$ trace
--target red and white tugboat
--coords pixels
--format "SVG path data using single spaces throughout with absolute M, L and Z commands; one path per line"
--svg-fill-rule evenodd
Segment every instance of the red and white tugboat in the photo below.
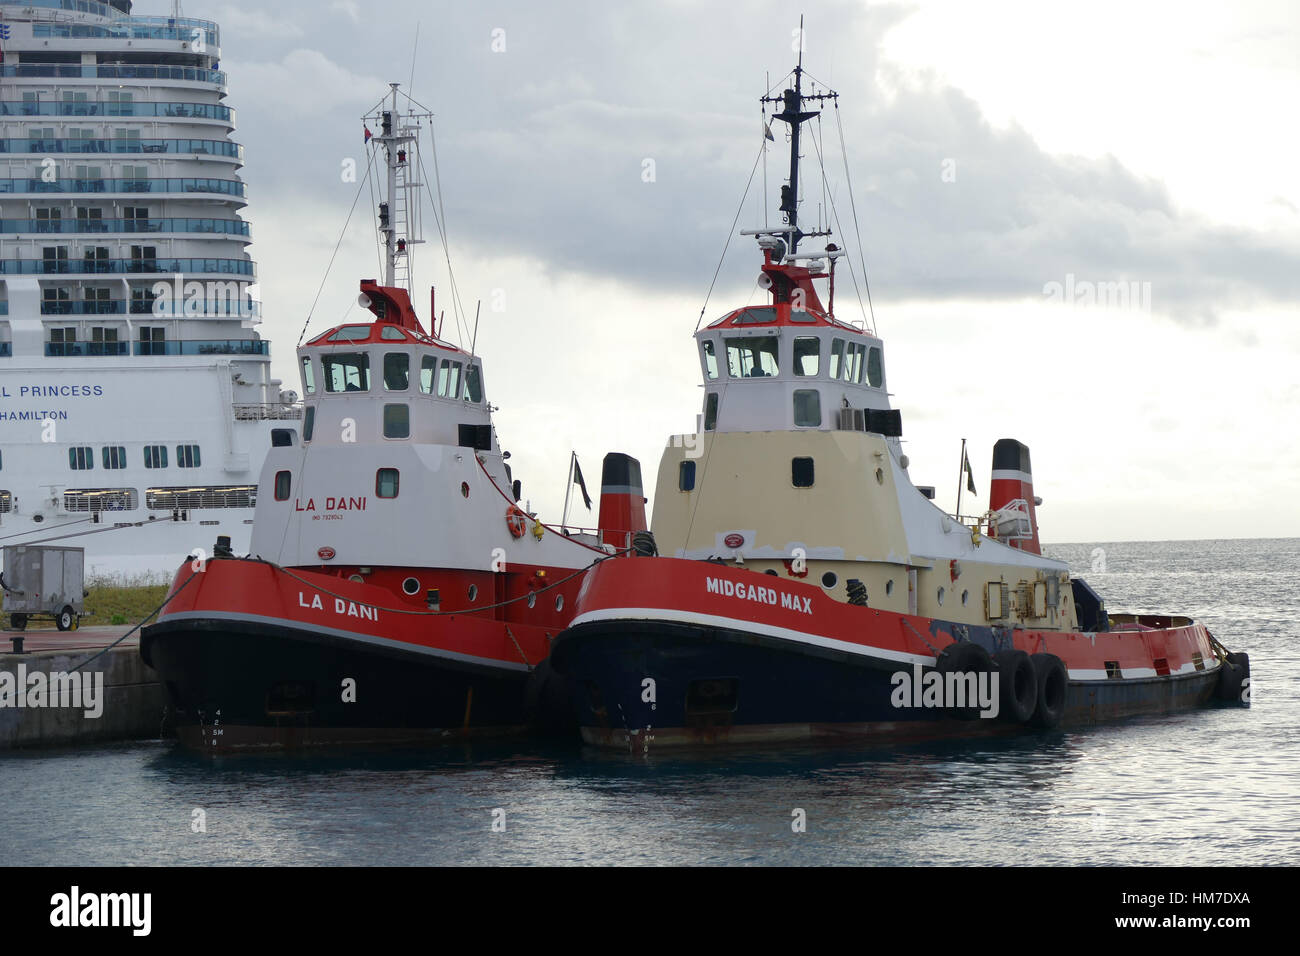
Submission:
M 632 533 L 646 528 L 638 463 L 620 453 L 606 456 L 600 533 L 572 534 L 543 524 L 519 504 L 521 494 L 493 429 L 481 358 L 426 331 L 397 281 L 413 237 L 399 235 L 399 224 L 411 222 L 419 127 L 428 114 L 398 113 L 395 85 L 392 101 L 366 120 L 386 163 L 389 201 L 378 210 L 388 258 L 384 283 L 362 279 L 360 303 L 374 318 L 333 327 L 298 349 L 306 409 L 301 433 L 278 429 L 261 474 L 249 557 L 236 557 L 220 544 L 212 558 L 183 563 L 159 621 L 143 631 L 141 653 L 165 683 L 180 740 L 207 753 L 334 744 L 418 743 L 466 734 L 516 731 L 539 716 L 555 688 L 546 663 L 552 639 L 570 622 L 584 569 L 629 547 Z
M 790 131 L 790 175 L 781 192 L 782 227 L 757 232 L 770 304 L 736 309 L 696 333 L 705 397 L 698 434 L 672 438 L 660 464 L 652 527 L 661 556 L 605 562 L 585 576 L 574 621 L 553 645 L 553 667 L 570 678 L 583 738 L 590 744 L 641 751 L 664 746 L 876 736 L 888 740 L 1064 725 L 1200 706 L 1215 698 L 1249 701 L 1247 655 L 1227 653 L 1202 625 L 1186 617 L 1107 614 L 1101 599 L 1062 562 L 1041 555 L 1028 448 L 1008 438 L 994 447 L 990 512 L 967 524 L 943 511 L 909 478 L 899 412 L 890 407 L 881 339 L 833 313 L 836 246 L 804 253 L 803 240 L 829 232 L 804 232 L 798 223 L 800 129 L 835 92 L 805 88 L 801 65 L 783 94 L 763 99 Z M 830 283 L 826 305 L 814 284 Z

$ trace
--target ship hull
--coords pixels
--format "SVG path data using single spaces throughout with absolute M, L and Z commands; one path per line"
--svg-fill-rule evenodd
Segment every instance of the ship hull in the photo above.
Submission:
M 167 723 L 184 746 L 211 754 L 353 746 L 415 746 L 473 738 L 569 728 L 567 701 L 546 661 L 549 640 L 561 627 L 500 619 L 491 611 L 431 615 L 395 607 L 400 597 L 374 586 L 303 569 L 282 569 L 258 560 L 210 560 L 201 573 L 183 566 L 164 614 L 142 634 L 141 655 L 157 672 L 169 699 Z M 445 572 L 445 580 L 463 572 Z
M 952 707 L 923 693 L 943 649 L 959 640 L 976 645 L 992 656 L 1008 650 L 1059 657 L 1066 673 L 1060 717 L 1051 726 L 1068 727 L 1145 714 L 1158 714 L 1204 706 L 1214 697 L 1220 676 L 1206 630 L 1197 624 L 1122 633 L 1084 634 L 970 626 L 848 605 L 829 598 L 814 586 L 700 562 L 650 558 L 592 570 L 574 622 L 556 641 L 551 661 L 571 683 L 574 711 L 586 744 L 641 752 L 659 748 L 861 739 L 891 742 L 1018 733 L 1034 726 L 1002 706 L 992 685 L 984 706 Z M 720 596 L 722 580 L 754 588 L 757 600 Z M 1119 677 L 1107 677 L 1107 662 L 1123 661 Z

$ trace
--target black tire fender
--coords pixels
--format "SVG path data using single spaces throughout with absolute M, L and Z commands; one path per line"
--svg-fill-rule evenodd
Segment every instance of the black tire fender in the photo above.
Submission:
M 1031 719 L 1033 726 L 1043 729 L 1051 729 L 1057 727 L 1064 718 L 1068 688 L 1068 672 L 1062 660 L 1055 655 L 1043 652 L 1031 655 L 1030 660 L 1035 670 L 1037 681 L 1037 700 L 1035 709 Z
M 993 658 L 999 674 L 999 697 L 1000 705 L 999 718 L 1006 722 L 1020 724 L 1028 723 L 1035 713 L 1038 703 L 1038 681 L 1037 672 L 1028 653 L 1022 650 L 1012 649 L 998 652 Z

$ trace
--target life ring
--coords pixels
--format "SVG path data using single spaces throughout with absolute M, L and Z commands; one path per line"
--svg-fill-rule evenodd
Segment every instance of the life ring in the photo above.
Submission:
M 523 511 L 514 505 L 510 505 L 507 509 L 506 514 L 506 524 L 513 538 L 520 538 L 525 534 L 526 520 L 526 516 Z

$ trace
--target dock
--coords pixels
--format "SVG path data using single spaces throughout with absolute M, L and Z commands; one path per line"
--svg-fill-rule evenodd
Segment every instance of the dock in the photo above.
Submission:
M 31 629 L 25 631 L 5 630 L 0 635 L 0 750 L 67 746 L 139 739 L 156 739 L 161 735 L 166 696 L 156 674 L 139 656 L 139 631 L 108 650 L 104 651 L 131 629 L 126 626 L 104 626 L 66 631 Z M 22 639 L 22 653 L 13 652 L 13 637 Z

